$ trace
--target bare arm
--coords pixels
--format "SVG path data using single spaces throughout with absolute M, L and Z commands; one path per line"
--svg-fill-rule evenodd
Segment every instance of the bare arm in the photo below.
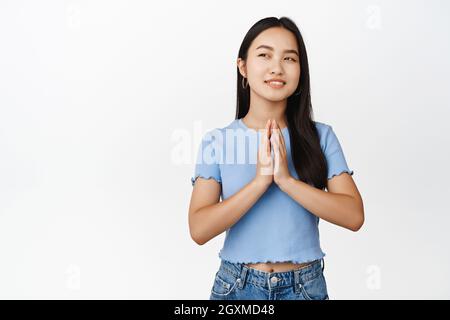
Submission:
M 220 197 L 221 185 L 216 181 L 212 179 L 208 179 L 198 178 L 194 186 L 189 211 L 189 223 L 190 233 L 193 240 L 200 245 L 204 244 L 229 228 L 237 222 L 257 201 L 266 190 L 267 186 L 254 179 L 233 195 L 220 203 L 219 201 Z
M 363 203 L 359 192 L 351 176 L 347 173 L 343 173 L 328 180 L 327 186 L 328 192 L 320 190 L 292 177 L 279 184 L 281 189 L 308 210 L 317 216 L 329 222 L 346 228 L 353 231 L 358 231 L 364 223 L 364 212 Z
M 353 231 L 358 231 L 364 223 L 364 211 L 362 199 L 358 190 L 350 174 L 346 172 L 344 172 L 327 180 L 327 192 L 314 187 L 300 180 L 295 179 L 289 172 L 288 165 L 286 147 L 283 136 L 276 122 L 271 128 L 275 131 L 271 142 L 274 146 L 275 166 L 274 180 L 281 190 L 287 194 L 294 200 L 316 216 L 334 224 L 344 227 Z

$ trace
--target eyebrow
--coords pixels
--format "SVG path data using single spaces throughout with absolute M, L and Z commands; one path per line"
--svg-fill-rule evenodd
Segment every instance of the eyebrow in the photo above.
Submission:
M 274 50 L 274 48 L 270 46 L 266 45 L 261 45 L 257 47 L 256 50 L 263 48 L 268 49 L 272 51 Z M 289 50 L 284 50 L 285 53 L 293 53 L 297 55 L 298 56 L 299 56 L 298 52 L 296 50 L 292 50 L 293 49 Z

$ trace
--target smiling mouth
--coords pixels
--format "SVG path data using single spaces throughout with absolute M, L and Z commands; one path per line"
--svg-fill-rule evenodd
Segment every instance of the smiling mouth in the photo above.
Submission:
M 281 81 L 266 81 L 264 82 L 272 88 L 282 88 L 286 83 L 287 82 Z

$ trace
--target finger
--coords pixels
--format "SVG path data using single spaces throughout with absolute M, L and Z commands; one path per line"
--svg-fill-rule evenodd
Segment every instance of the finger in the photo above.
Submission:
M 272 128 L 271 130 L 273 123 L 272 125 L 272 121 L 270 118 L 268 121 L 267 133 L 267 137 L 269 141 L 270 140 L 272 133 Z
M 278 124 L 276 120 L 273 120 L 273 128 L 272 133 L 276 132 L 278 135 Z
M 273 129 L 273 133 L 276 138 L 276 139 L 275 143 L 276 141 L 279 145 L 280 143 L 280 138 L 279 133 L 280 133 L 278 125 L 276 121 L 274 119 Z
M 266 146 L 267 132 L 267 127 L 268 129 L 269 124 L 270 123 L 266 122 L 265 128 L 264 128 L 261 133 L 261 129 L 259 132 L 261 135 L 262 146 L 265 150 Z
M 279 139 L 278 134 L 275 130 L 274 133 L 272 135 L 271 140 L 271 144 L 272 144 L 274 149 L 277 150 L 279 149 Z
M 281 130 L 280 128 L 281 140 L 282 143 L 284 148 L 286 148 L 285 140 Z
M 270 165 L 271 161 L 271 147 L 269 138 L 267 133 L 269 132 L 270 125 L 271 125 L 269 120 L 266 124 L 265 131 L 262 136 L 262 141 L 263 139 L 264 143 L 262 146 L 262 155 L 263 159 L 262 164 L 264 166 Z
M 267 146 L 268 144 L 266 140 L 266 136 L 262 135 L 261 138 L 261 143 L 259 151 L 259 161 L 260 163 L 263 167 L 268 165 L 269 164 L 267 150 Z
M 283 134 L 280 128 L 278 131 L 279 132 L 280 148 L 281 149 L 284 154 L 286 150 L 286 148 L 284 140 Z
M 277 134 L 275 131 L 272 135 L 272 136 L 270 140 L 271 144 L 273 148 L 274 152 L 278 150 L 277 136 Z
M 270 158 L 271 150 L 271 146 L 270 142 L 271 136 L 271 130 L 270 130 L 272 123 L 271 125 L 271 120 L 270 118 L 266 124 L 266 153 Z
M 273 142 L 274 139 L 276 139 L 275 128 L 275 121 L 276 120 L 272 119 L 270 121 L 270 136 L 271 146 L 273 143 L 273 147 L 276 147 L 276 144 L 274 143 Z
M 280 154 L 279 147 L 276 136 L 274 139 L 274 146 L 275 144 L 274 151 L 274 174 L 278 173 L 278 171 L 280 160 Z
M 278 125 L 277 123 L 276 125 L 279 138 L 280 149 L 283 151 L 286 151 L 286 148 L 283 134 L 282 133 L 281 129 Z
M 275 149 L 274 151 L 278 152 L 279 154 L 280 150 L 280 145 L 278 133 L 277 134 L 276 132 L 274 141 Z

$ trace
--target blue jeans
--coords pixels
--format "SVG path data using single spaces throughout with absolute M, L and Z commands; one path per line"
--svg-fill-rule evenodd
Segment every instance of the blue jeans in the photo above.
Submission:
M 309 265 L 293 270 L 282 272 L 267 272 L 249 267 L 241 263 L 233 263 L 225 260 L 221 260 L 220 269 L 215 273 L 214 283 L 210 295 L 210 300 L 329 300 L 325 278 L 323 273 L 325 264 L 323 258 L 314 261 Z

